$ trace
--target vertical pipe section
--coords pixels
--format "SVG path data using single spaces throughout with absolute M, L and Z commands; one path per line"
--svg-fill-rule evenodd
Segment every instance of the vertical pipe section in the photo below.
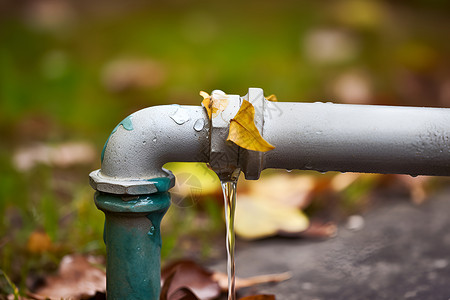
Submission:
M 422 175 L 450 175 L 450 108 L 426 108 L 336 104 L 330 103 L 281 103 L 267 102 L 264 123 L 264 137 L 277 148 L 267 153 L 265 159 L 265 168 L 301 169 L 305 170 L 353 172 Z
M 145 299 L 159 299 L 160 289 L 160 256 L 161 246 L 160 223 L 170 204 L 170 196 L 168 192 L 143 195 L 123 200 L 121 196 L 97 192 L 95 196 L 95 202 L 98 208 L 105 213 L 105 222 L 104 237 L 107 253 L 107 300 L 126 299 L 132 300 Z

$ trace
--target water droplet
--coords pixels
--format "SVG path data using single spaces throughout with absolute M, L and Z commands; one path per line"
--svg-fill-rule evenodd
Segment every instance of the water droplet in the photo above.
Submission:
M 287 169 L 285 170 L 289 173 L 292 172 L 292 169 Z
M 311 170 L 312 168 L 312 166 L 307 164 L 303 167 L 307 170 Z
M 154 142 L 158 141 L 157 140 L 157 138 L 155 137 L 151 140 Z
M 146 141 L 143 141 L 142 144 L 145 145 L 146 143 Z
M 174 114 L 170 116 L 178 125 L 181 125 L 190 120 L 190 117 L 187 110 L 179 106 L 177 110 Z
M 322 131 L 316 131 L 317 136 L 318 135 L 321 135 L 322 133 Z
M 410 174 L 411 177 L 417 177 L 419 175 L 415 174 Z
M 202 130 L 204 126 L 204 119 L 199 119 L 195 122 L 194 126 L 194 130 L 198 132 Z

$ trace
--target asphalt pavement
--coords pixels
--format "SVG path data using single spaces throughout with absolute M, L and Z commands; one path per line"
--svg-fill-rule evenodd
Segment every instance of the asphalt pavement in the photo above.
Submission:
M 272 238 L 250 243 L 244 243 L 240 248 L 238 240 L 236 263 L 237 275 L 243 277 L 289 271 L 293 274 L 292 278 L 284 282 L 273 284 L 266 284 L 241 290 L 239 296 L 254 294 L 275 294 L 277 300 L 341 300 L 385 299 L 450 300 L 450 189 L 432 197 L 419 206 L 406 199 L 397 199 L 382 204 L 363 215 L 364 225 L 357 230 L 350 230 L 343 223 L 339 228 L 339 234 L 334 238 L 318 241 L 303 239 Z M 224 260 L 212 268 L 223 271 L 226 265 Z

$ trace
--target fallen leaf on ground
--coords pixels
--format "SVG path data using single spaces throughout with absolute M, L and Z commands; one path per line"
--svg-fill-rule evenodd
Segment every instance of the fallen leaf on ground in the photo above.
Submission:
M 270 201 L 279 205 L 287 207 L 303 209 L 309 205 L 313 197 L 316 185 L 316 178 L 309 175 L 300 175 L 278 174 L 273 176 L 264 176 L 259 179 L 260 180 L 247 182 L 248 191 L 247 193 L 252 197 L 257 199 Z
M 274 295 L 250 295 L 252 296 L 248 296 L 240 298 L 240 300 L 274 300 L 276 299 Z
M 190 290 L 186 288 L 181 288 L 171 295 L 169 299 L 168 297 L 168 300 L 199 300 L 201 299 L 197 298 L 195 294 Z
M 409 191 L 410 197 L 413 203 L 417 204 L 421 204 L 424 202 L 428 195 L 426 188 L 426 184 L 429 182 L 430 178 L 429 176 L 423 176 L 413 177 L 409 175 L 395 175 L 395 178 L 399 180 Z
M 314 222 L 310 222 L 310 226 L 304 231 L 299 234 L 299 236 L 307 238 L 326 238 L 333 237 L 337 235 L 337 225 L 331 222 L 324 223 Z
M 55 299 L 85 299 L 94 296 L 97 292 L 104 293 L 106 292 L 106 273 L 93 265 L 96 262 L 94 257 L 87 257 L 79 255 L 67 255 L 61 261 L 57 275 L 47 277 L 45 281 L 45 285 L 36 291 L 35 295 L 46 297 L 52 300 Z
M 217 192 L 220 187 L 220 182 L 216 174 L 203 163 L 175 163 L 169 163 L 164 166 L 174 174 L 177 179 L 174 188 L 171 189 L 171 193 L 172 197 L 180 197 L 182 198 L 190 196 L 194 197 L 197 196 L 203 196 L 217 193 Z
M 226 141 L 230 141 L 241 147 L 246 149 L 255 151 L 266 152 L 275 148 L 273 145 L 264 140 L 254 122 L 255 110 L 252 104 L 248 100 L 243 100 L 242 104 L 239 110 L 235 116 L 230 122 L 229 134 Z
M 263 275 L 245 278 L 236 277 L 235 286 L 236 290 L 253 286 L 266 283 L 272 283 L 281 282 L 289 279 L 293 276 L 289 271 L 284 273 Z M 222 292 L 226 292 L 228 289 L 228 275 L 224 273 L 216 272 L 212 276 L 213 280 L 217 282 L 221 288 Z
M 160 300 L 196 299 L 215 299 L 221 294 L 219 293 L 228 291 L 228 278 L 227 274 L 219 272 L 212 272 L 206 269 L 194 262 L 189 260 L 178 260 L 167 265 L 162 269 L 161 276 L 161 283 L 162 287 Z M 242 278 L 236 277 L 236 290 L 260 284 L 267 283 L 280 282 L 291 278 L 291 272 L 284 272 L 286 273 L 263 275 L 246 278 Z M 192 298 L 193 295 L 198 298 Z
M 309 225 L 308 217 L 299 209 L 283 206 L 275 202 L 268 200 L 263 200 L 247 195 L 239 195 L 236 204 L 236 209 L 235 228 L 236 234 L 245 239 L 252 240 L 277 235 L 279 232 L 292 233 L 292 234 L 301 232 L 307 229 Z
M 275 300 L 275 295 L 252 295 L 254 296 L 249 296 L 238 299 L 240 300 Z
M 28 171 L 37 165 L 42 164 L 64 168 L 80 164 L 87 164 L 93 162 L 96 156 L 96 151 L 92 144 L 84 142 L 68 142 L 55 145 L 38 144 L 28 147 L 20 148 L 14 152 L 13 161 L 16 168 L 20 171 Z
M 187 260 L 180 260 L 167 265 L 162 269 L 161 276 L 161 283 L 162 287 L 161 296 L 161 300 L 173 300 L 174 295 L 180 290 L 183 289 L 189 289 L 198 299 L 214 299 L 220 295 L 220 288 L 217 282 L 212 279 L 212 275 L 213 273 L 205 269 L 193 261 Z
M 28 239 L 27 246 L 27 250 L 32 253 L 42 253 L 51 250 L 52 246 L 52 242 L 50 238 L 47 233 L 46 233 L 42 231 L 38 230 L 31 233 Z

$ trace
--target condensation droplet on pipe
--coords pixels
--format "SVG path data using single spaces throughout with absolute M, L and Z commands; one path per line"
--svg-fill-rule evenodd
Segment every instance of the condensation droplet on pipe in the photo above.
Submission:
M 199 119 L 195 122 L 194 126 L 194 130 L 198 132 L 202 130 L 204 127 L 204 119 Z
M 186 109 L 185 109 L 180 106 L 178 106 L 177 111 L 172 115 L 169 117 L 171 118 L 179 125 L 181 125 L 190 120 L 190 117 Z

